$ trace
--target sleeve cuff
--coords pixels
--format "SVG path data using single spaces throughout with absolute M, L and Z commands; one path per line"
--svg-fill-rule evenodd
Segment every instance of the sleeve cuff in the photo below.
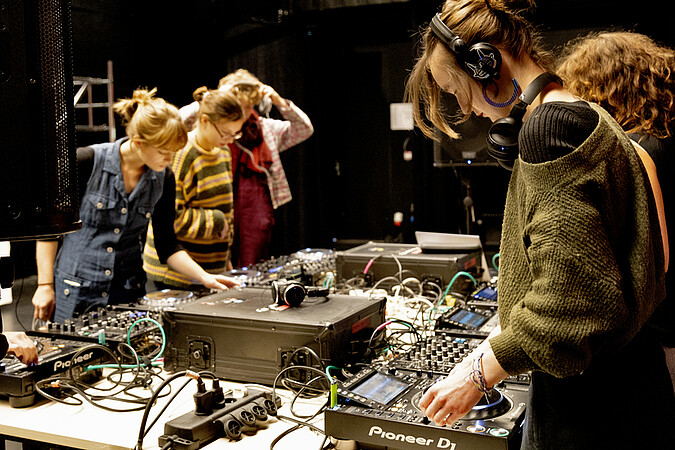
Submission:
M 503 369 L 510 375 L 515 375 L 533 370 L 538 369 L 536 365 L 520 346 L 512 330 L 507 328 L 498 335 L 489 340 L 491 346 L 497 360 Z
M 0 334 L 0 358 L 4 358 L 6 356 L 9 346 L 9 344 L 5 335 L 4 334 Z

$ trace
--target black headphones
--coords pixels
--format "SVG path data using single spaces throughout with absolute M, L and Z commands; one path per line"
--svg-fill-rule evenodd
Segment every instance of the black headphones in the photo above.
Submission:
M 513 169 L 513 164 L 518 156 L 518 137 L 522 124 L 522 120 L 527 108 L 545 87 L 554 82 L 562 85 L 562 81 L 556 74 L 545 72 L 533 80 L 519 97 L 518 101 L 512 108 L 508 117 L 496 120 L 491 126 L 488 132 L 487 139 L 487 150 L 488 154 L 498 161 L 501 166 L 509 170 Z
M 498 49 L 489 43 L 483 42 L 479 42 L 468 46 L 458 35 L 454 34 L 442 20 L 439 12 L 431 20 L 430 27 L 434 35 L 444 43 L 448 49 L 453 52 L 464 69 L 470 75 L 475 79 L 483 82 L 499 78 L 502 61 L 501 55 Z
M 273 299 L 276 305 L 294 307 L 299 305 L 304 301 L 305 297 L 326 297 L 329 293 L 329 289 L 321 287 L 306 287 L 298 282 L 289 282 L 285 284 L 281 284 L 274 280 L 271 285 Z

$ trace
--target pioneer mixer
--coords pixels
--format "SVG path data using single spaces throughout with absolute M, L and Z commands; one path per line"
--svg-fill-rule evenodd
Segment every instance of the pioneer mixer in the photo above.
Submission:
M 28 366 L 13 356 L 8 356 L 0 360 L 0 396 L 7 397 L 11 407 L 25 407 L 33 404 L 36 399 L 36 383 L 49 377 L 67 372 L 76 378 L 80 378 L 86 374 L 89 380 L 102 376 L 100 370 L 93 370 L 85 372 L 82 367 L 109 361 L 109 356 L 99 348 L 90 348 L 84 342 L 62 339 L 54 339 L 46 337 L 36 337 L 35 341 L 38 352 L 38 363 Z
M 135 361 L 135 358 L 124 344 L 129 344 L 139 357 L 155 355 L 159 350 L 165 338 L 162 336 L 160 311 L 146 310 L 139 310 L 122 305 L 111 306 L 107 305 L 85 313 L 64 321 L 64 323 L 50 322 L 36 330 L 27 331 L 27 334 L 44 338 L 61 339 L 75 342 L 101 344 L 115 351 L 125 360 Z
M 376 363 L 359 372 L 338 387 L 338 405 L 325 411 L 325 429 L 327 434 L 336 438 L 357 441 L 360 448 L 484 450 L 517 448 L 524 416 L 529 377 L 508 379 L 493 389 L 465 416 L 451 426 L 440 427 L 433 424 L 423 415 L 419 407 L 419 401 L 425 389 L 444 376 L 479 344 L 481 340 L 446 334 L 438 334 L 416 344 L 410 351 L 384 363 Z

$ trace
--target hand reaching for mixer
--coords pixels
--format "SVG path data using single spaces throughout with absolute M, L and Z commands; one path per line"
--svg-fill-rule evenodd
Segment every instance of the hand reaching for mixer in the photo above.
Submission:
M 437 425 L 442 426 L 448 424 L 452 424 L 467 414 L 471 409 L 491 387 L 508 376 L 497 361 L 487 339 L 472 354 L 454 368 L 447 377 L 430 387 L 422 397 L 419 404 L 423 413 Z

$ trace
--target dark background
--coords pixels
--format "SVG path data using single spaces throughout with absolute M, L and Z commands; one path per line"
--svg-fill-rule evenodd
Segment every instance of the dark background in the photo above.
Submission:
M 154 0 L 72 0 L 74 74 L 78 76 L 106 77 L 106 60 L 113 60 L 115 98 L 130 96 L 135 87 L 157 87 L 159 95 L 179 107 L 191 102 L 193 89 L 205 85 L 214 89 L 221 77 L 238 68 L 245 67 L 303 109 L 311 117 L 316 133 L 307 141 L 281 154 L 294 199 L 276 212 L 277 225 L 274 238 L 274 255 L 288 254 L 304 247 L 341 248 L 369 239 L 414 242 L 414 230 L 480 234 L 488 251 L 498 251 L 499 232 L 508 172 L 496 166 L 466 167 L 449 164 L 451 153 L 438 147 L 435 159 L 433 144 L 418 132 L 389 130 L 389 104 L 402 101 L 405 81 L 416 57 L 417 31 L 437 12 L 441 2 L 422 0 L 304 0 L 197 0 L 179 3 Z M 541 3 L 529 16 L 544 34 L 551 49 L 588 30 L 623 29 L 638 31 L 668 45 L 673 45 L 673 33 L 666 23 L 667 13 L 657 1 L 635 2 L 562 0 Z M 17 262 L 17 278 L 30 274 L 34 264 L 31 243 L 16 243 L 14 253 L 28 255 Z M 78 133 L 78 146 L 108 140 L 107 133 Z M 477 221 L 468 223 L 464 200 L 470 193 Z M 397 210 L 405 213 L 402 227 L 394 227 L 392 217 Z M 403 160 L 404 148 L 413 152 L 412 161 Z M 475 123 L 477 130 L 485 129 L 485 124 Z M 118 138 L 125 132 L 118 126 Z

